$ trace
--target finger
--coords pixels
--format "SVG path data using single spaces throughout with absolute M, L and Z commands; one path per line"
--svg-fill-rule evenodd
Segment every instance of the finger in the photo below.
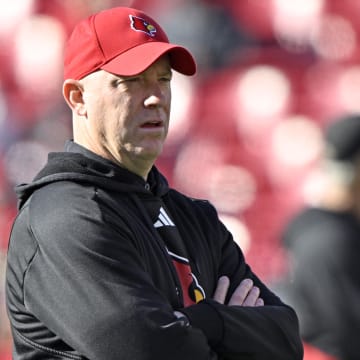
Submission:
M 213 298 L 216 301 L 222 304 L 224 304 L 227 293 L 229 288 L 230 282 L 229 278 L 226 276 L 221 276 L 218 281 L 216 290 L 215 291 Z
M 255 306 L 264 306 L 264 300 L 262 298 L 258 298 L 256 301 Z
M 253 281 L 250 279 L 244 279 L 235 290 L 232 296 L 231 297 L 228 305 L 242 305 L 246 298 L 250 290 L 252 289 L 253 285 Z
M 255 306 L 256 302 L 258 299 L 260 294 L 260 290 L 258 287 L 254 286 L 253 286 L 251 290 L 250 290 L 243 303 L 243 306 Z

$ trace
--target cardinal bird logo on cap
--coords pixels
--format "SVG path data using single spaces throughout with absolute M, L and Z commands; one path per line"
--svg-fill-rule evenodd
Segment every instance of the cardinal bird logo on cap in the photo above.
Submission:
M 157 31 L 155 27 L 147 22 L 147 21 L 139 17 L 133 16 L 134 15 L 129 15 L 131 23 L 131 28 L 136 31 L 140 31 L 143 32 L 152 37 L 154 37 Z

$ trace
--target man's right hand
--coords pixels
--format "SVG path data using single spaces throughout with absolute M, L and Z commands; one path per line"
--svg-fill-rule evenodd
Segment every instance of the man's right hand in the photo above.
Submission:
M 246 278 L 242 280 L 232 295 L 227 305 L 232 306 L 232 305 L 245 306 L 263 306 L 264 302 L 260 295 L 260 289 L 254 285 L 251 279 Z M 213 299 L 219 303 L 224 304 L 227 293 L 230 285 L 230 279 L 226 276 L 221 276 L 218 281 L 217 287 L 214 294 Z

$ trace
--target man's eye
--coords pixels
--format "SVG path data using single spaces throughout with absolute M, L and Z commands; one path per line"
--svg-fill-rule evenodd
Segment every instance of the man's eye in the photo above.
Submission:
M 170 82 L 171 81 L 171 77 L 167 76 L 165 77 L 161 77 L 160 80 L 162 82 Z
M 113 86 L 116 87 L 123 85 L 127 85 L 126 84 L 138 82 L 140 78 L 138 77 L 131 77 L 127 78 L 115 79 L 113 82 Z

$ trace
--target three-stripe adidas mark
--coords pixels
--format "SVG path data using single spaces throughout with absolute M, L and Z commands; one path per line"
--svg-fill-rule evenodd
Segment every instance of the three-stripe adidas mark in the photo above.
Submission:
M 157 228 L 165 226 L 174 226 L 175 228 L 175 225 L 170 218 L 163 207 L 160 208 L 160 213 L 157 220 L 154 224 L 154 227 Z

